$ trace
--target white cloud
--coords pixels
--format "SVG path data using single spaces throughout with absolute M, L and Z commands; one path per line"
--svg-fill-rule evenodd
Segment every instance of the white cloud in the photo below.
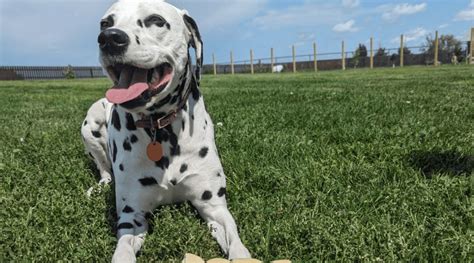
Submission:
M 442 29 L 446 28 L 450 26 L 449 24 L 442 24 L 437 28 Z
M 304 33 L 299 33 L 297 37 L 298 41 L 294 44 L 296 47 L 300 46 L 304 46 L 309 42 L 314 42 L 316 38 L 316 36 L 314 33 L 306 32 L 302 32 Z
M 327 26 L 338 22 L 342 18 L 347 17 L 347 12 L 345 12 L 340 5 L 335 5 L 335 2 L 323 3 L 319 2 L 315 3 L 312 1 L 308 1 L 303 4 L 295 5 L 280 9 L 272 9 L 267 11 L 261 15 L 254 18 L 253 23 L 257 28 L 265 30 L 270 29 L 279 29 L 293 27 L 312 27 L 322 25 Z
M 416 42 L 421 40 L 425 38 L 430 32 L 427 30 L 421 27 L 419 27 L 405 33 L 404 36 L 404 41 L 407 43 L 412 42 Z M 398 37 L 394 37 L 391 42 L 394 43 L 398 43 L 400 42 L 400 38 Z
M 357 32 L 359 29 L 355 27 L 355 20 L 351 19 L 353 20 L 346 21 L 348 22 L 340 23 L 335 25 L 332 30 L 335 32 L 341 33 L 342 32 Z
M 474 0 L 471 0 L 471 2 L 468 7 L 464 10 L 459 11 L 456 15 L 454 19 L 456 21 L 474 21 Z
M 219 1 L 211 0 L 202 0 L 198 1 L 194 0 L 169 0 L 168 2 L 180 8 L 188 10 L 191 16 L 193 16 L 199 23 L 200 30 L 205 32 L 218 31 L 228 31 L 230 27 L 235 26 L 248 21 L 259 14 L 265 7 L 268 1 L 269 0 L 223 0 Z
M 390 6 L 386 5 L 385 6 L 381 6 L 381 9 L 385 9 L 385 11 L 382 16 L 383 19 L 390 21 L 394 21 L 398 19 L 399 17 L 407 15 L 411 15 L 422 12 L 426 10 L 427 4 L 425 3 L 411 5 L 407 3 L 402 3 L 404 4 L 399 4 L 394 6 Z
M 342 5 L 347 8 L 354 8 L 359 6 L 360 4 L 360 0 L 342 0 Z

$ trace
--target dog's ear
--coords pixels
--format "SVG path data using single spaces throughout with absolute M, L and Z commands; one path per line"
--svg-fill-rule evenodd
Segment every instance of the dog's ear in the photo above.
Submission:
M 193 18 L 190 17 L 187 13 L 188 12 L 184 12 L 183 17 L 185 23 L 191 35 L 191 39 L 190 40 L 189 45 L 195 49 L 196 61 L 196 67 L 195 74 L 198 82 L 200 80 L 201 76 L 201 71 L 203 64 L 203 44 L 201 36 L 197 25 Z

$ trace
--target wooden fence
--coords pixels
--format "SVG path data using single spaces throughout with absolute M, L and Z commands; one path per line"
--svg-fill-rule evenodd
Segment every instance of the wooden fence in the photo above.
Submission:
M 0 66 L 0 80 L 39 80 L 62 79 L 66 79 L 66 73 L 69 67 L 50 67 L 30 66 Z M 106 77 L 101 67 L 70 67 L 71 70 L 74 74 L 74 78 L 101 78 Z
M 410 65 L 427 65 L 438 66 L 441 64 L 458 63 L 460 58 L 454 56 L 445 50 L 440 50 L 438 31 L 435 31 L 434 50 L 427 52 L 430 47 L 424 46 L 410 47 L 406 46 L 406 39 L 403 34 L 400 37 L 400 46 L 396 48 L 384 49 L 385 54 L 378 54 L 374 48 L 374 38 L 370 38 L 370 45 L 365 56 L 356 56 L 356 52 L 347 52 L 346 43 L 342 40 L 340 52 L 326 53 L 318 53 L 317 48 L 317 44 L 313 43 L 313 54 L 297 55 L 297 51 L 294 45 L 291 48 L 292 55 L 284 57 L 275 57 L 273 48 L 270 49 L 270 58 L 254 59 L 254 50 L 250 49 L 250 60 L 235 61 L 233 51 L 230 52 L 230 63 L 217 63 L 213 54 L 213 64 L 204 66 L 203 72 L 216 75 L 218 74 L 255 73 L 274 72 L 274 66 L 279 65 L 283 66 L 283 71 L 295 73 L 299 71 L 317 70 L 331 70 L 340 69 L 345 70 L 352 67 L 365 67 L 369 68 L 380 67 L 393 67 L 397 66 L 402 67 Z M 471 41 L 466 43 L 466 54 L 461 58 L 468 63 L 474 64 L 474 45 L 470 45 L 474 40 L 474 28 L 471 29 Z M 331 59 L 319 59 L 322 57 L 334 57 Z

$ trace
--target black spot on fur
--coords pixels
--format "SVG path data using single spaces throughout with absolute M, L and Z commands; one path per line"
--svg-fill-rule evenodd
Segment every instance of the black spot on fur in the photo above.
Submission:
M 217 175 L 217 177 L 221 177 L 222 176 L 221 173 L 218 172 Z
M 151 177 L 144 177 L 146 178 L 139 179 L 139 182 L 144 186 L 149 186 L 158 184 L 155 178 Z
M 86 119 L 83 124 L 83 126 L 86 126 L 88 123 Z
M 138 36 L 137 35 L 135 39 L 137 44 L 140 45 L 141 44 Z
M 137 23 L 139 27 L 143 28 L 143 24 L 141 20 L 137 20 Z
M 205 125 L 208 125 L 208 121 L 206 119 L 205 121 Z
M 209 191 L 205 191 L 202 195 L 202 199 L 205 200 L 210 200 L 212 197 L 212 193 Z
M 136 220 L 133 220 L 133 221 L 137 227 L 141 227 L 143 225 L 141 223 Z
M 126 138 L 123 143 L 123 147 L 125 151 L 129 151 L 129 153 L 132 149 L 131 145 L 128 138 Z
M 225 195 L 226 193 L 226 189 L 227 188 L 223 187 L 219 189 L 218 194 L 217 192 L 218 197 L 221 197 Z
M 181 154 L 181 150 L 180 145 L 176 145 L 178 146 L 174 146 L 170 147 L 170 152 L 171 156 L 179 156 Z
M 117 153 L 117 148 L 115 140 L 113 142 L 113 161 L 115 164 Z
M 91 158 L 94 159 L 93 155 L 89 152 L 90 153 L 88 153 Z
M 161 108 L 163 106 L 167 104 L 172 98 L 171 94 L 168 94 L 166 97 L 157 103 L 156 103 L 151 107 L 146 110 L 150 111 L 154 111 Z
M 173 185 L 176 185 L 177 184 L 177 180 L 175 179 L 173 179 L 169 182 Z
M 169 23 L 166 23 L 166 27 L 169 31 L 171 27 Z
M 169 166 L 169 158 L 167 157 L 162 157 L 162 159 L 160 161 L 156 162 L 155 163 L 156 166 L 161 168 L 163 170 L 167 169 Z
M 202 158 L 204 158 L 207 154 L 209 150 L 209 148 L 207 147 L 203 147 L 199 152 L 199 156 Z
M 162 142 L 166 142 L 170 140 L 170 136 L 167 130 L 165 130 L 161 129 L 163 130 L 158 130 L 156 136 L 156 141 L 157 139 L 160 143 Z
M 176 103 L 178 99 L 179 95 L 174 95 L 176 96 L 173 96 L 169 103 L 170 104 L 172 105 Z
M 120 132 L 121 126 L 120 119 L 118 114 L 116 110 L 117 109 L 114 109 L 112 114 L 112 118 L 111 120 L 112 124 L 118 132 L 119 130 Z
M 137 128 L 135 124 L 134 118 L 133 118 L 132 114 L 128 113 L 126 115 L 126 128 L 131 131 L 137 130 Z
M 124 171 L 124 167 L 123 164 L 120 164 L 119 167 L 120 171 Z
M 117 226 L 117 230 L 124 229 L 132 229 L 134 228 L 132 224 L 130 223 L 122 223 Z
M 138 137 L 136 135 L 132 135 L 130 138 L 131 143 L 133 144 L 137 142 L 138 141 Z
M 183 172 L 187 171 L 188 167 L 188 165 L 184 163 L 183 163 L 180 168 L 180 173 L 185 173 Z
M 194 120 L 195 119 L 194 114 L 191 116 L 192 120 Z
M 171 156 L 179 156 L 181 152 L 180 150 L 180 146 L 178 144 L 178 140 L 177 136 L 174 132 L 172 126 L 167 126 L 166 129 L 166 131 L 168 131 L 171 148 L 170 147 Z
M 193 77 L 191 84 L 191 88 L 192 96 L 195 101 L 198 101 L 200 97 L 200 92 L 197 86 L 196 80 Z
M 122 212 L 127 213 L 133 213 L 134 211 L 134 209 L 127 205 L 126 205 L 122 211 Z
M 102 136 L 100 132 L 98 131 L 92 131 L 92 135 L 96 138 L 100 138 Z
M 185 128 L 185 122 L 186 121 L 182 120 L 182 129 L 184 132 Z

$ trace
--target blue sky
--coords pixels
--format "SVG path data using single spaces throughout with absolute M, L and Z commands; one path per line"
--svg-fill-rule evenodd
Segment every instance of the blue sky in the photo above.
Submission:
M 268 57 L 272 46 L 277 56 L 291 55 L 291 45 L 296 44 L 298 54 L 311 53 L 313 41 L 317 41 L 320 52 L 339 52 L 341 40 L 345 40 L 349 50 L 354 50 L 358 43 L 368 43 L 369 36 L 374 36 L 376 46 L 397 47 L 399 35 L 403 33 L 407 38 L 407 45 L 416 46 L 423 42 L 426 34 L 433 34 L 436 29 L 442 34 L 452 34 L 463 40 L 468 40 L 469 27 L 474 27 L 474 0 L 427 0 L 423 1 L 411 0 L 293 0 L 168 0 L 179 7 L 188 10 L 198 23 L 205 42 L 205 63 L 211 63 L 211 54 L 215 52 L 218 63 L 229 61 L 229 51 L 234 50 L 236 60 L 248 59 L 250 47 L 254 49 L 256 57 Z M 114 0 L 0 0 L 0 65 L 98 65 L 98 54 L 96 41 L 99 30 L 99 19 Z

